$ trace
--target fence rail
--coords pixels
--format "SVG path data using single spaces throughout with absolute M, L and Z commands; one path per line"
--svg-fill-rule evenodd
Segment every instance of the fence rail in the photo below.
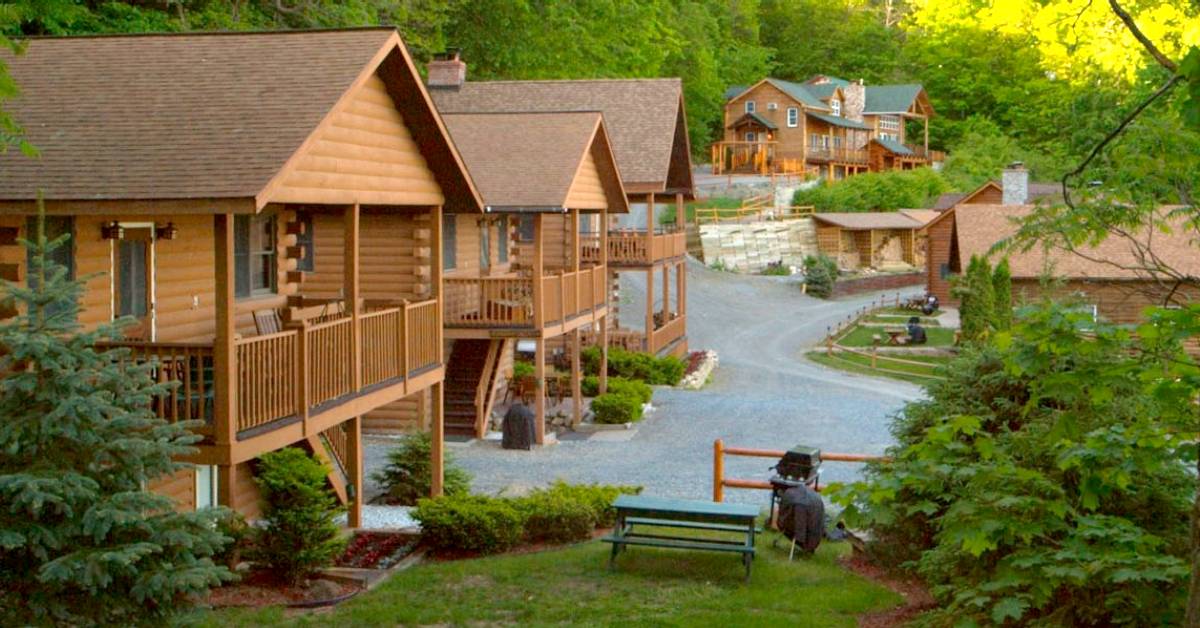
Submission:
M 266 424 L 278 418 L 295 414 L 298 382 L 303 375 L 300 371 L 297 353 L 297 331 L 288 331 L 240 339 L 235 342 L 237 373 L 237 428 L 239 432 Z
M 726 447 L 721 439 L 716 439 L 714 443 L 713 474 L 713 502 L 723 502 L 725 488 L 772 490 L 771 482 L 764 480 L 728 478 L 724 475 L 725 456 L 759 457 L 779 460 L 787 452 L 779 450 L 733 447 Z M 821 461 L 863 463 L 877 461 L 887 462 L 891 459 L 885 456 L 861 454 L 827 452 L 823 451 L 820 456 Z

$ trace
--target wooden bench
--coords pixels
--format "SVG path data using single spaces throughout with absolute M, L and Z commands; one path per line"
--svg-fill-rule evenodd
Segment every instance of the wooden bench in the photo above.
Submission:
M 667 499 L 635 495 L 621 495 L 614 501 L 617 517 L 613 533 L 600 539 L 611 544 L 610 569 L 614 566 L 617 555 L 630 545 L 680 549 L 728 552 L 741 554 L 746 576 L 749 580 L 755 549 L 756 521 L 759 511 L 756 506 L 692 500 Z M 657 530 L 649 532 L 638 530 L 645 527 L 710 531 L 737 535 L 735 539 L 703 538 L 668 533 Z

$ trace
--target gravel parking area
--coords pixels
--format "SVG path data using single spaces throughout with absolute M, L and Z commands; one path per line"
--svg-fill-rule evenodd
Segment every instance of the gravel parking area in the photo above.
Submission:
M 448 448 L 460 463 L 474 475 L 474 490 L 487 493 L 545 484 L 558 478 L 574 482 L 637 484 L 654 495 L 700 499 L 711 499 L 712 441 L 721 437 L 727 445 L 781 449 L 800 443 L 838 452 L 881 453 L 891 441 L 888 418 L 906 402 L 920 397 L 921 388 L 903 382 L 846 374 L 806 361 L 802 355 L 823 337 L 826 327 L 871 300 L 873 294 L 827 302 L 802 295 L 793 279 L 747 276 L 715 272 L 694 261 L 688 264 L 689 342 L 691 349 L 716 349 L 721 361 L 711 383 L 699 392 L 661 388 L 655 391 L 656 411 L 639 424 L 633 438 L 569 440 L 531 452 L 502 450 L 496 442 L 478 441 Z M 729 457 L 726 461 L 726 476 L 767 479 L 770 459 Z M 822 482 L 855 480 L 859 465 L 825 463 Z M 383 465 L 388 442 L 373 439 L 367 442 L 367 473 Z M 632 277 L 621 288 L 630 295 L 629 311 L 644 311 L 643 291 Z M 766 502 L 762 491 L 727 490 L 728 501 Z

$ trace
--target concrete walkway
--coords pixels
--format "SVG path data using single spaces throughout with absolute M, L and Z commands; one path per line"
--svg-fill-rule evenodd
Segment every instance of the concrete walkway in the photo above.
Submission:
M 806 361 L 802 355 L 822 338 L 827 327 L 868 302 L 876 294 L 828 302 L 804 296 L 793 279 L 722 274 L 692 261 L 688 267 L 690 349 L 716 349 L 721 361 L 711 383 L 699 392 L 660 388 L 655 393 L 656 411 L 641 422 L 632 438 L 569 440 L 532 452 L 502 450 L 495 442 L 478 441 L 448 448 L 452 455 L 474 475 L 473 489 L 486 493 L 540 485 L 560 478 L 573 482 L 637 484 L 656 495 L 700 499 L 711 498 L 712 442 L 720 437 L 727 445 L 781 449 L 800 443 L 838 452 L 879 453 L 890 443 L 889 418 L 908 401 L 920 397 L 921 388 L 904 382 L 846 374 Z M 726 462 L 726 476 L 765 479 L 771 475 L 769 458 L 730 458 Z M 858 465 L 825 463 L 822 482 L 855 480 Z M 367 442 L 367 473 L 385 463 L 386 441 Z M 642 311 L 644 294 L 635 282 L 622 282 L 632 311 Z M 726 498 L 733 501 L 765 502 L 764 492 L 729 490 Z

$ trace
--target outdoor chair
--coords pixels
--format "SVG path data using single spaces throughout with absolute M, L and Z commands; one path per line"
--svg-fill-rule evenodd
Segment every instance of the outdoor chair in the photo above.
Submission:
M 258 335 L 265 335 L 277 333 L 283 331 L 282 321 L 277 309 L 265 309 L 253 311 L 253 317 Z

